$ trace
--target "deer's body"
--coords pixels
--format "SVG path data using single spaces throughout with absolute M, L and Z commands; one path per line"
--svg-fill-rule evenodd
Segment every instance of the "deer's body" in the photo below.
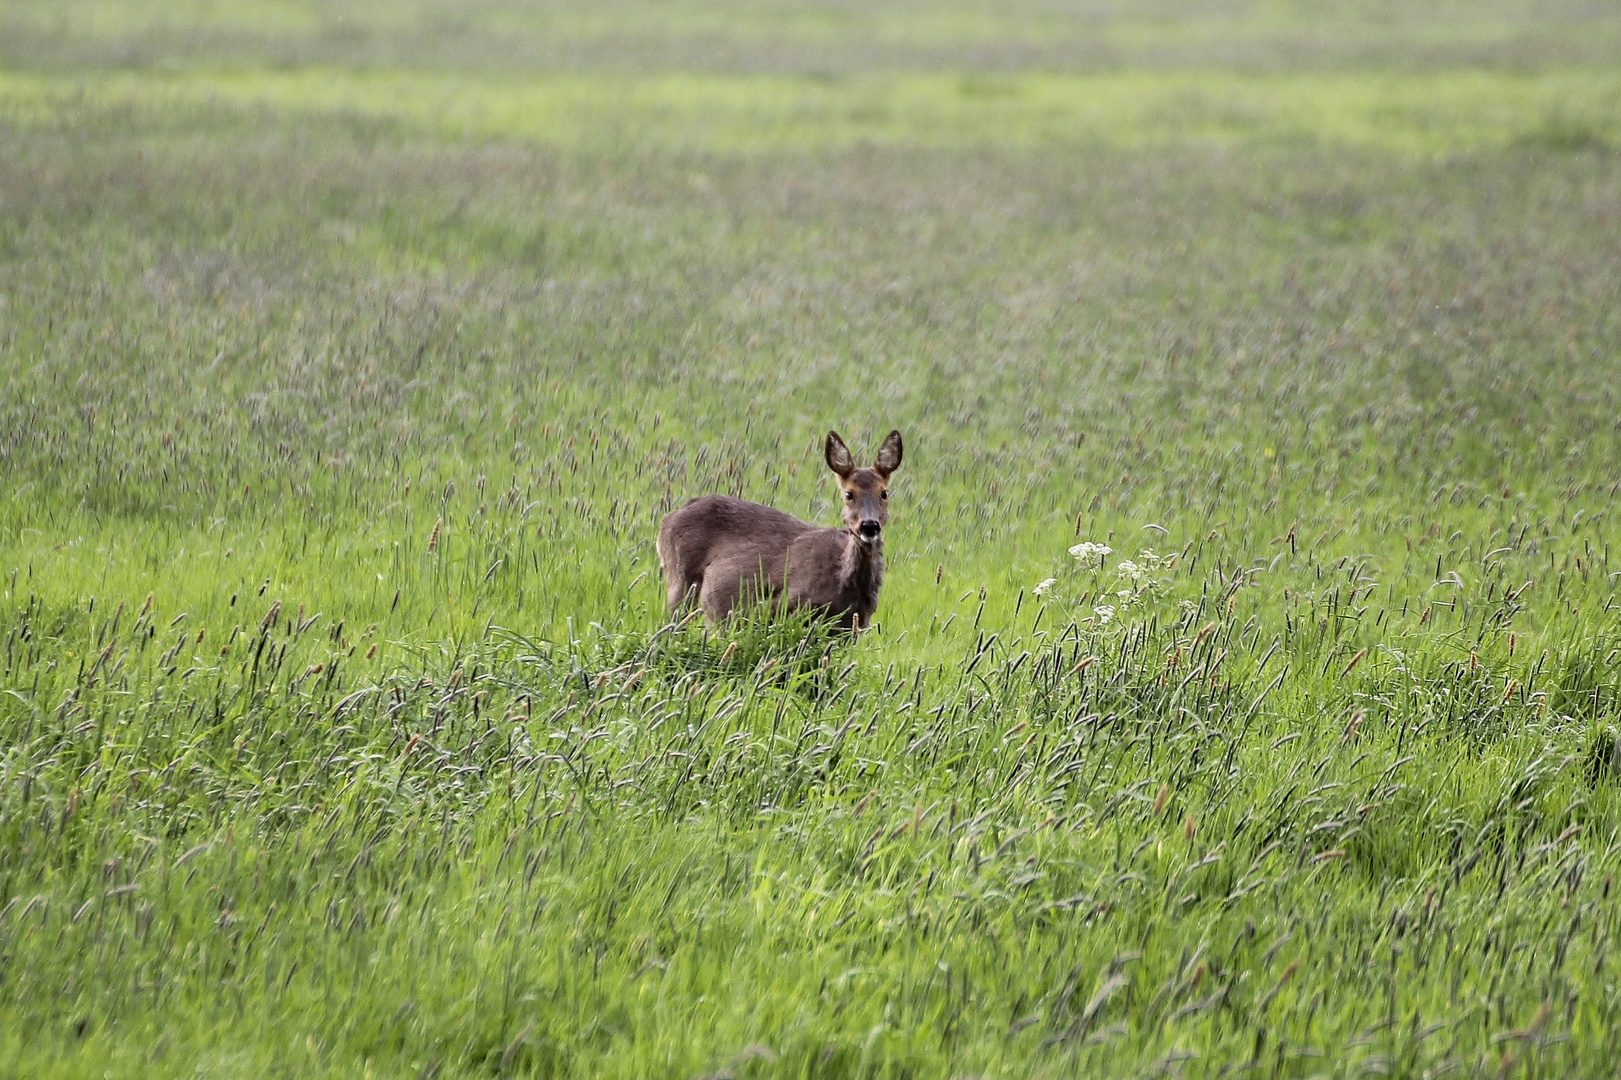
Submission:
M 806 609 L 827 615 L 848 629 L 867 625 L 876 610 L 883 574 L 881 529 L 887 514 L 887 481 L 901 457 L 900 436 L 892 432 L 873 469 L 856 469 L 841 439 L 830 432 L 827 448 L 828 463 L 839 476 L 844 498 L 844 528 L 821 528 L 770 507 L 719 494 L 694 499 L 665 517 L 660 527 L 657 546 L 672 611 L 694 600 L 712 622 L 723 620 L 739 605 L 762 600 L 792 610 Z
M 836 616 L 843 625 L 866 624 L 876 609 L 883 571 L 882 553 L 869 549 L 846 530 L 814 526 L 768 506 L 719 494 L 696 498 L 666 517 L 661 525 L 658 546 L 672 609 L 678 608 L 692 595 L 710 620 L 721 621 L 740 603 L 769 599 L 791 609 L 814 609 Z

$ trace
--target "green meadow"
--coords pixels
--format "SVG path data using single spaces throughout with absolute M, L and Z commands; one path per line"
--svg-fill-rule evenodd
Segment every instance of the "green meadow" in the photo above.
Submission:
M 826 1077 L 1609 1076 L 1621 1054 L 1621 992 L 1608 957 L 1621 900 L 1621 538 L 1621 16 L 1586 4 L 872 4 L 15 2 L 0 22 L 0 1077 Z M 877 625 L 852 640 L 798 619 L 670 622 L 652 541 L 661 516 L 696 494 L 730 492 L 830 525 L 838 516 L 821 440 L 834 427 L 867 459 L 890 427 L 903 431 Z

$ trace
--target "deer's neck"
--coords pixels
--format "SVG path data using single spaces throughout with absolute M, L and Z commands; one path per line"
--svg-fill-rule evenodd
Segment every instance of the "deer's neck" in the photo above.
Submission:
M 841 571 L 841 582 L 847 594 L 851 596 L 855 606 L 865 618 L 870 615 L 876 608 L 878 594 L 882 580 L 884 567 L 881 542 L 870 545 L 864 543 L 852 534 L 846 533 L 847 537 Z

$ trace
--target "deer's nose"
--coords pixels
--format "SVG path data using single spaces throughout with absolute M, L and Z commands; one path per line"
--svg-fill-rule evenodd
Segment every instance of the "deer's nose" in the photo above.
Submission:
M 863 538 L 870 539 L 875 539 L 881 534 L 881 524 L 875 520 L 867 520 L 862 522 L 859 527 L 859 531 Z

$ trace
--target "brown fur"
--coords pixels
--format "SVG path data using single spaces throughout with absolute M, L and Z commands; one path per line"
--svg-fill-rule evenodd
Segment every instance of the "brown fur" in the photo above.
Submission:
M 721 621 L 741 604 L 762 600 L 790 609 L 808 609 L 829 616 L 848 629 L 867 625 L 876 610 L 883 575 L 882 528 L 887 519 L 888 481 L 901 462 L 902 444 L 899 432 L 889 433 L 872 468 L 858 468 L 838 433 L 829 432 L 824 454 L 841 487 L 843 528 L 816 527 L 770 507 L 723 495 L 697 497 L 663 518 L 656 545 L 672 612 L 695 600 L 710 621 Z

